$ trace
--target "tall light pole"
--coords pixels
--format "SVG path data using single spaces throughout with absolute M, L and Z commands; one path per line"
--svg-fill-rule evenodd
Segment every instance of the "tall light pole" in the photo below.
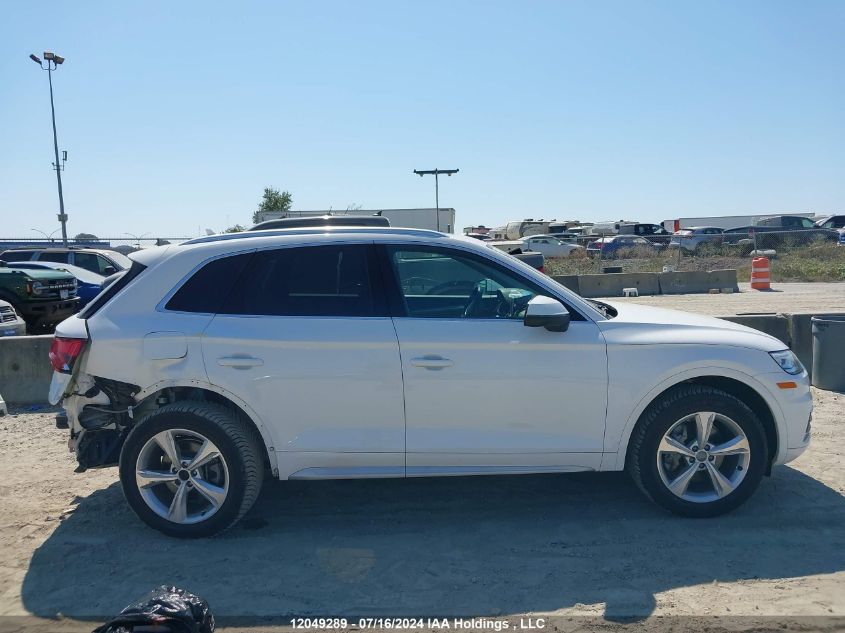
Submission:
M 59 230 L 60 229 L 55 229 L 55 230 L 48 234 L 41 230 L 32 228 L 31 231 L 39 233 L 43 235 L 48 241 L 52 242 L 52 236 L 55 232 Z
M 458 173 L 460 169 L 444 170 L 435 168 L 434 170 L 414 170 L 414 173 L 422 177 L 425 175 L 435 175 L 436 207 L 436 222 L 437 230 L 440 231 L 439 204 L 439 174 L 445 174 L 450 177 L 453 173 Z
M 56 70 L 66 59 L 49 51 L 43 53 L 44 62 L 34 54 L 30 54 L 30 58 L 44 70 L 48 71 L 48 77 L 50 89 L 50 100 L 54 141 L 55 161 L 53 165 L 57 175 L 58 192 L 60 211 L 58 218 L 61 224 L 63 246 L 67 246 L 67 230 L 66 226 L 67 218 L 64 208 L 61 174 L 66 160 L 66 152 L 63 152 L 63 161 L 59 164 L 59 157 L 52 83 L 52 72 Z M 46 61 L 46 68 L 44 64 Z
M 125 232 L 124 234 L 134 238 L 136 240 L 137 248 L 140 249 L 141 247 L 140 241 L 145 237 L 150 235 L 151 233 L 148 232 L 143 234 L 139 236 L 132 233 Z

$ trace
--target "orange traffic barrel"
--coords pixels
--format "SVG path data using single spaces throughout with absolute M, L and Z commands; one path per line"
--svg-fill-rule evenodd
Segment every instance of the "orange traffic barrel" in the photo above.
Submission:
M 769 290 L 771 281 L 770 276 L 770 270 L 769 259 L 765 257 L 756 257 L 752 259 L 751 282 L 751 288 L 759 290 Z

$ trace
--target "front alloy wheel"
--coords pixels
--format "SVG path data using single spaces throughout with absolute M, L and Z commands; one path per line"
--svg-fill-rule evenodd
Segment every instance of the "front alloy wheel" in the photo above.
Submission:
M 664 434 L 657 451 L 657 467 L 662 481 L 671 492 L 682 499 L 696 503 L 706 503 L 720 499 L 730 494 L 741 484 L 747 474 L 750 457 L 750 448 L 747 437 L 739 425 L 727 416 L 709 411 L 695 413 L 680 419 Z
M 646 409 L 632 433 L 628 446 L 626 468 L 640 489 L 657 504 L 673 513 L 694 517 L 708 517 L 720 515 L 737 507 L 747 500 L 758 486 L 766 469 L 769 453 L 765 433 L 758 417 L 750 407 L 733 395 L 709 386 L 690 384 L 682 384 L 668 391 Z

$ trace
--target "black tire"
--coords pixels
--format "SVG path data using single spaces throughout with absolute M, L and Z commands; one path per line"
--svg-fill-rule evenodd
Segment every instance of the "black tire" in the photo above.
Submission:
M 642 492 L 656 504 L 673 513 L 684 516 L 699 518 L 719 516 L 736 508 L 747 500 L 757 488 L 765 472 L 769 458 L 765 432 L 759 419 L 747 405 L 734 396 L 718 389 L 700 385 L 680 385 L 672 389 L 646 409 L 632 434 L 627 452 L 626 469 Z M 678 420 L 700 411 L 711 411 L 728 417 L 738 425 L 746 436 L 750 450 L 749 462 L 745 476 L 732 492 L 717 500 L 706 502 L 689 501 L 674 494 L 661 479 L 657 463 L 658 447 L 663 437 Z
M 198 401 L 186 401 L 166 405 L 148 414 L 131 430 L 122 448 L 119 464 L 120 479 L 124 494 L 133 511 L 148 525 L 170 536 L 185 538 L 207 537 L 220 533 L 233 525 L 252 507 L 260 492 L 264 471 L 262 455 L 263 442 L 254 428 L 226 407 L 213 403 Z M 136 484 L 135 474 L 138 457 L 145 444 L 155 435 L 168 429 L 183 429 L 196 432 L 207 438 L 217 446 L 227 465 L 229 489 L 225 500 L 216 512 L 206 519 L 192 524 L 175 523 L 155 513 L 144 500 Z

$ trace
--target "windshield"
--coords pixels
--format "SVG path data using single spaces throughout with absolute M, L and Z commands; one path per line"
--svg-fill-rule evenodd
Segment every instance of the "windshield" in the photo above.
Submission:
M 111 259 L 123 270 L 128 270 L 132 265 L 132 260 L 118 251 L 109 251 L 107 255 Z

